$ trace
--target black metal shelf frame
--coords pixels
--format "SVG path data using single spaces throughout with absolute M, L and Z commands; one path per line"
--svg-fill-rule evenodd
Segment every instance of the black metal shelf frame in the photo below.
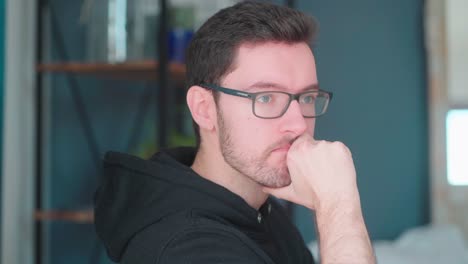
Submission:
M 160 28 L 154 33 L 158 35 L 159 67 L 155 75 L 159 76 L 157 85 L 159 89 L 156 89 L 152 83 L 147 83 L 146 87 L 141 97 L 134 124 L 127 146 L 129 150 L 138 139 L 142 125 L 144 117 L 148 109 L 153 93 L 157 103 L 155 108 L 156 116 L 158 116 L 158 130 L 157 137 L 159 147 L 168 147 L 167 116 L 169 112 L 167 100 L 170 90 L 168 89 L 169 81 L 168 73 L 169 69 L 167 38 L 169 16 L 167 0 L 159 0 L 160 8 Z M 95 133 L 90 120 L 90 116 L 88 112 L 80 90 L 80 87 L 75 75 L 71 73 L 66 73 L 66 80 L 70 89 L 75 109 L 78 114 L 80 126 L 85 136 L 87 144 L 97 172 L 101 171 L 101 162 L 100 151 Z M 35 165 L 36 169 L 36 210 L 41 210 L 43 198 L 42 189 L 43 169 L 41 153 L 43 146 L 43 100 L 42 73 L 37 73 L 36 78 L 37 95 L 36 100 L 36 160 Z M 50 13 L 51 23 L 52 38 L 57 47 L 57 52 L 62 61 L 69 61 L 69 56 L 64 43 L 63 35 L 58 27 L 57 14 L 51 1 L 43 0 L 38 0 L 37 31 L 37 53 L 36 57 L 38 62 L 42 62 L 42 36 L 44 28 L 42 15 L 45 9 L 49 9 Z M 35 238 L 36 244 L 36 264 L 42 264 L 42 253 L 44 249 L 41 242 L 44 229 L 44 224 L 40 221 L 36 221 L 36 234 Z M 89 263 L 98 263 L 103 250 L 100 242 L 96 241 L 95 245 L 89 259 Z
M 159 89 L 155 89 L 153 84 L 148 83 L 142 95 L 134 124 L 134 128 L 131 134 L 127 147 L 129 149 L 138 139 L 140 133 L 142 121 L 151 101 L 151 97 L 153 92 L 157 103 L 155 108 L 159 132 L 156 134 L 160 147 L 164 148 L 168 146 L 168 131 L 167 127 L 168 121 L 169 107 L 168 103 L 172 89 L 168 89 L 169 81 L 168 37 L 169 23 L 168 0 L 159 0 L 160 10 L 160 19 L 158 32 L 154 32 L 158 37 L 157 49 L 158 51 L 159 68 L 155 74 L 159 76 L 157 84 Z M 66 73 L 66 80 L 70 88 L 75 108 L 78 114 L 80 126 L 85 136 L 90 153 L 94 162 L 95 169 L 99 172 L 101 168 L 101 160 L 99 147 L 79 85 L 75 75 L 71 73 Z M 41 210 L 43 198 L 42 190 L 43 168 L 41 154 L 43 146 L 43 87 L 42 88 L 43 73 L 38 72 L 36 76 L 36 85 L 37 89 L 36 104 L 36 160 L 35 165 L 36 169 L 36 209 Z M 42 14 L 47 7 L 50 11 L 52 37 L 57 47 L 57 51 L 63 62 L 69 61 L 69 56 L 65 46 L 63 36 L 58 26 L 56 11 L 52 5 L 53 0 L 37 0 L 38 5 L 37 22 L 37 53 L 36 57 L 38 62 L 42 62 L 42 36 L 44 29 Z M 42 264 L 42 258 L 43 246 L 41 241 L 44 230 L 44 224 L 40 221 L 36 221 L 36 264 Z M 89 259 L 89 263 L 93 264 L 97 264 L 103 251 L 100 241 L 96 241 L 95 245 Z M 295 8 L 295 0 L 286 0 L 285 4 L 290 7 Z M 287 203 L 287 210 L 291 216 L 293 208 L 291 204 Z

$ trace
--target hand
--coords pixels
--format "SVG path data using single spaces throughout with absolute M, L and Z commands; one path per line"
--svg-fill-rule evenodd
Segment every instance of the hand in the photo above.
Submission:
M 292 144 L 287 156 L 287 161 L 291 182 L 289 186 L 281 188 L 264 188 L 264 191 L 278 197 L 307 207 L 316 211 L 316 222 L 319 234 L 321 263 L 355 263 L 372 264 L 376 263 L 371 244 L 362 215 L 356 181 L 356 174 L 351 153 L 345 145 L 339 142 L 315 141 L 311 136 L 302 135 Z
M 264 188 L 264 191 L 277 197 L 283 199 L 299 204 L 314 210 L 326 210 L 337 207 L 343 203 L 356 202 L 359 204 L 359 195 L 357 190 L 356 175 L 351 153 L 347 147 L 341 142 L 316 141 L 309 135 L 303 134 L 292 144 L 287 156 L 287 164 L 292 182 L 289 186 L 281 188 Z

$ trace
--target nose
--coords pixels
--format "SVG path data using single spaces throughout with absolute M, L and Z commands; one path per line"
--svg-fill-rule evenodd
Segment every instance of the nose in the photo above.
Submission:
M 288 132 L 293 134 L 297 136 L 301 135 L 306 131 L 307 127 L 306 119 L 303 116 L 300 107 L 299 103 L 295 100 L 292 100 L 287 110 L 281 118 L 282 121 L 281 126 L 281 132 Z

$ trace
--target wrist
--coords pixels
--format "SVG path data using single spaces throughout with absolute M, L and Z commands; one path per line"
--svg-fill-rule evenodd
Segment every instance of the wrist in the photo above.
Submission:
M 347 212 L 352 213 L 356 211 L 360 213 L 361 211 L 361 207 L 359 194 L 357 188 L 349 191 L 343 191 L 337 192 L 332 195 L 328 195 L 329 197 L 322 195 L 321 198 L 316 201 L 314 211 L 315 209 L 316 214 L 323 215 L 331 215 L 337 212 Z
M 322 259 L 323 263 L 351 263 L 350 258 L 356 263 L 375 263 L 375 257 L 373 254 L 372 245 L 366 227 L 360 204 L 351 203 L 346 207 L 342 207 L 328 208 L 316 213 L 316 219 L 317 231 L 319 236 L 320 246 L 320 253 L 323 257 Z M 340 252 L 338 255 L 336 252 Z
M 328 233 L 338 233 L 341 235 L 352 235 L 355 233 L 359 234 L 364 231 L 367 233 L 360 203 L 359 196 L 357 196 L 356 198 L 336 201 L 330 201 L 319 206 L 315 212 L 315 215 L 317 227 L 320 231 L 321 235 L 325 235 Z

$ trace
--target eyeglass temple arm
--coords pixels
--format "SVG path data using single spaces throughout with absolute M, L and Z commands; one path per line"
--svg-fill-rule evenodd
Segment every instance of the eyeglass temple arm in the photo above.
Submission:
M 211 84 L 203 84 L 199 86 L 215 90 L 231 95 L 247 98 L 251 98 L 253 96 L 249 93 L 248 93 L 231 89 L 222 87 L 217 85 Z

